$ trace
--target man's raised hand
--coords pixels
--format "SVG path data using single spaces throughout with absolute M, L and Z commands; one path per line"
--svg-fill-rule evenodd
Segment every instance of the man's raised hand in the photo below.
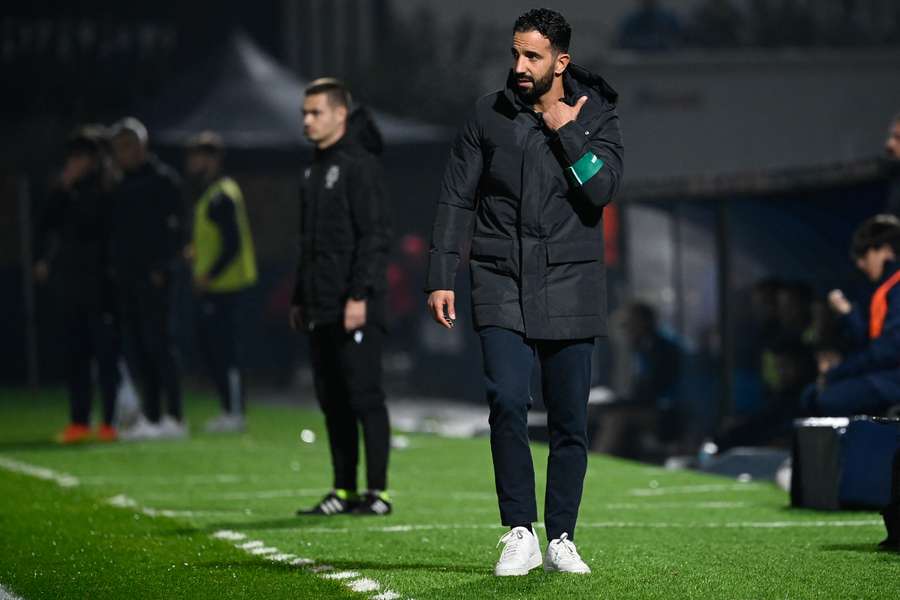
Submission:
M 581 96 L 573 106 L 568 105 L 562 98 L 543 113 L 543 120 L 547 127 L 555 131 L 570 122 L 576 119 L 584 105 L 588 101 L 588 96 Z

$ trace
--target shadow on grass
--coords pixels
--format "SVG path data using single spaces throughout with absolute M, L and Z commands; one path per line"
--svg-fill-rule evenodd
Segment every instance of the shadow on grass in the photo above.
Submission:
M 219 522 L 206 525 L 200 528 L 183 528 L 176 530 L 174 534 L 206 533 L 211 534 L 221 530 L 242 531 L 271 530 L 296 530 L 300 531 L 308 529 L 334 530 L 355 529 L 365 532 L 367 527 L 376 526 L 389 527 L 396 524 L 389 520 L 382 520 L 378 517 L 356 516 L 291 516 L 282 518 L 256 521 Z
M 854 543 L 830 544 L 821 546 L 822 551 L 844 551 L 871 554 L 894 555 L 900 558 L 900 550 L 880 547 L 877 542 L 872 542 L 868 543 Z

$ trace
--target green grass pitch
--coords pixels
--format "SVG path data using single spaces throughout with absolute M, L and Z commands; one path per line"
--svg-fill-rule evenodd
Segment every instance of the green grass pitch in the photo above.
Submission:
M 679 598 L 752 600 L 765 599 L 900 598 L 900 555 L 876 551 L 884 530 L 876 513 L 824 513 L 787 509 L 787 495 L 768 483 L 746 483 L 591 456 L 577 535 L 579 550 L 594 572 L 589 576 L 548 575 L 538 570 L 523 578 L 494 578 L 491 573 L 500 534 L 487 439 L 447 439 L 426 435 L 409 435 L 409 447 L 392 453 L 391 487 L 396 513 L 388 517 L 296 518 L 294 511 L 315 501 L 329 486 L 328 454 L 322 418 L 318 412 L 284 406 L 251 406 L 248 434 L 215 437 L 198 433 L 183 441 L 61 447 L 48 440 L 65 422 L 65 402 L 60 392 L 46 392 L 36 397 L 16 390 L 0 390 L 0 589 L 24 599 L 118 598 L 357 598 L 389 597 L 423 599 Z M 188 397 L 188 419 L 196 426 L 214 413 L 214 402 L 202 394 Z M 534 444 L 538 491 L 541 497 L 547 447 Z M 306 427 L 316 433 L 315 443 L 301 443 L 298 432 Z M 65 475 L 77 478 L 78 485 L 62 486 L 52 479 Z M 230 530 L 239 540 L 216 539 L 215 532 Z

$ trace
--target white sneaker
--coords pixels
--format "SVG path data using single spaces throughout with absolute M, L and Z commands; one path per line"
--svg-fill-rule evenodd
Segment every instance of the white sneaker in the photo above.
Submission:
M 584 574 L 589 574 L 591 571 L 587 564 L 581 559 L 573 542 L 568 539 L 568 533 L 563 533 L 559 539 L 552 540 L 549 544 L 547 550 L 543 563 L 545 572 L 558 572 Z
M 159 431 L 158 439 L 182 439 L 188 437 L 188 428 L 184 422 L 180 422 L 170 415 L 164 415 L 160 420 L 158 425 Z
M 140 413 L 132 426 L 119 430 L 119 439 L 125 441 L 138 441 L 159 439 L 161 433 L 159 426 L 149 421 Z
M 538 540 L 532 531 L 520 526 L 509 531 L 500 538 L 498 545 L 505 544 L 494 570 L 495 576 L 520 576 L 525 575 L 531 570 L 541 565 L 541 552 Z
M 245 431 L 246 427 L 246 423 L 243 415 L 238 415 L 226 413 L 213 418 L 206 422 L 205 427 L 205 431 L 209 433 L 232 433 Z

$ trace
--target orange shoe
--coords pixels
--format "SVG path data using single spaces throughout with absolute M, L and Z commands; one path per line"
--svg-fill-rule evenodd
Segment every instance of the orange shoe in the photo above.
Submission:
M 91 437 L 91 430 L 87 425 L 73 423 L 67 426 L 57 437 L 57 441 L 62 444 L 73 444 L 88 441 Z
M 97 440 L 103 442 L 112 442 L 117 441 L 118 437 L 118 433 L 115 427 L 105 424 L 101 424 L 97 430 L 96 435 Z

